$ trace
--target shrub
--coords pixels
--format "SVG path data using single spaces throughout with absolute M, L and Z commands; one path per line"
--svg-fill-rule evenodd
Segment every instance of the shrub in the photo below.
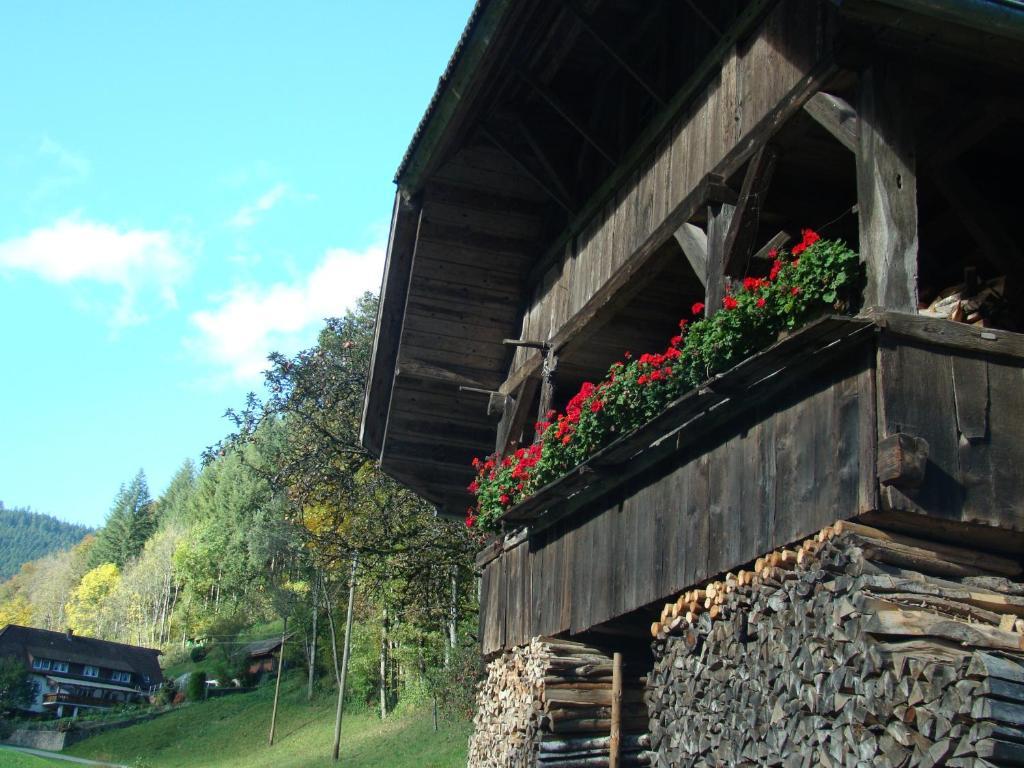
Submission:
M 532 445 L 502 457 L 495 455 L 472 461 L 478 474 L 467 490 L 476 495 L 477 505 L 467 511 L 466 525 L 497 531 L 504 511 L 554 480 L 621 436 L 646 423 L 679 396 L 773 342 L 782 331 L 795 329 L 821 312 L 853 310 L 859 293 L 862 270 L 858 255 L 841 242 L 821 240 L 812 230 L 803 230 L 803 239 L 790 253 L 778 252 L 770 272 L 766 278 L 747 277 L 739 290 L 725 295 L 722 310 L 705 318 L 703 302 L 692 305 L 693 320 L 680 320 L 680 331 L 661 354 L 643 354 L 635 360 L 628 351 L 622 361 L 613 363 L 604 379 L 597 384 L 585 382 L 560 415 L 552 411 L 535 428 L 539 437 Z
M 204 660 L 207 656 L 207 650 L 205 646 L 194 646 L 188 655 L 192 662 L 198 663 Z
M 190 674 L 187 680 L 186 687 L 186 698 L 190 701 L 200 701 L 205 698 L 206 690 L 206 676 L 205 672 L 198 671 Z

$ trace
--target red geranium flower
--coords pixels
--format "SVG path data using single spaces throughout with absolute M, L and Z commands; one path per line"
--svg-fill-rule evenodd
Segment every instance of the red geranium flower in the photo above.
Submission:
M 670 347 L 677 347 L 682 341 L 682 335 L 675 335 L 670 341 Z
M 601 411 L 604 406 L 604 402 L 600 400 L 593 400 L 590 405 L 590 409 L 592 413 L 597 413 Z
M 791 289 L 791 295 L 795 296 L 799 294 L 801 292 L 799 287 L 794 285 Z
M 696 316 L 704 312 L 705 306 L 704 302 L 697 302 L 692 305 L 691 310 L 692 314 Z
M 510 504 L 511 500 L 510 496 L 507 494 L 503 494 L 499 497 L 499 501 L 501 504 L 506 506 Z
M 759 297 L 756 302 L 756 304 L 758 308 L 762 308 L 766 305 L 766 301 L 764 297 Z
M 782 262 L 777 258 L 774 262 L 769 275 L 769 279 L 772 281 L 776 280 L 780 271 L 782 267 Z
M 733 296 L 728 295 L 723 298 L 723 307 L 727 310 L 731 310 L 736 308 L 738 305 L 738 303 Z

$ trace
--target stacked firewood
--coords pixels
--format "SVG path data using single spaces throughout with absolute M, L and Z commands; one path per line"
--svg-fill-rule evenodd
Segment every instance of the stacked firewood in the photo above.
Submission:
M 1019 561 L 846 522 L 828 528 L 810 540 L 759 559 L 750 570 L 740 571 L 686 593 L 667 606 L 653 628 L 656 661 L 645 698 L 652 714 L 650 735 L 658 766 L 929 766 L 1024 765 L 1024 588 Z
M 1005 277 L 999 277 L 983 283 L 973 279 L 944 290 L 925 308 L 920 309 L 918 313 L 931 317 L 941 318 L 982 326 L 988 325 L 988 320 L 1000 313 L 1005 294 Z
M 474 731 L 470 741 L 469 768 L 583 768 L 609 765 L 612 695 L 612 657 L 606 652 L 581 643 L 538 637 L 529 643 L 502 654 L 488 665 L 486 676 L 478 689 Z M 624 668 L 622 685 L 620 767 L 650 765 L 646 732 L 648 719 L 643 697 L 645 681 L 628 662 Z

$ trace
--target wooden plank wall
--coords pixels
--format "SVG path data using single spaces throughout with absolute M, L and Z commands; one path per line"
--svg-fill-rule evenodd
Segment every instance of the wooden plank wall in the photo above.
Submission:
M 846 362 L 793 387 L 784 398 L 748 412 L 701 443 L 684 448 L 667 466 L 654 467 L 615 495 L 533 537 L 488 564 L 484 572 L 481 640 L 485 655 L 525 642 L 532 636 L 581 631 L 664 598 L 808 534 L 832 522 L 875 508 L 875 345 L 871 343 L 851 352 Z
M 719 74 L 712 79 L 690 108 L 679 118 L 638 169 L 579 236 L 567 246 L 564 253 L 535 286 L 529 309 L 524 313 L 521 338 L 549 339 L 583 308 L 697 186 L 707 173 L 712 172 L 730 149 L 759 123 L 820 60 L 830 42 L 829 14 L 818 0 L 783 0 L 765 19 L 758 34 L 730 51 Z M 513 360 L 512 371 L 518 369 L 535 351 L 520 349 Z
M 888 508 L 927 514 L 953 520 L 979 523 L 1024 532 L 1024 377 L 1024 361 L 1018 358 L 975 355 L 942 347 L 889 340 L 884 334 L 878 360 L 879 432 L 881 438 L 900 431 L 926 439 L 929 445 L 928 463 L 922 488 L 906 493 L 887 487 L 882 498 Z

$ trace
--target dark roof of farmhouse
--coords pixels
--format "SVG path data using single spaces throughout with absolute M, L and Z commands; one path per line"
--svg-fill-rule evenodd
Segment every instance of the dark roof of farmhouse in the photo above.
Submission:
M 103 640 L 96 638 L 17 625 L 8 625 L 0 630 L 0 655 L 12 655 L 20 657 L 27 663 L 36 658 L 92 665 L 99 667 L 136 673 L 152 682 L 162 680 L 162 674 L 158 660 L 161 650 Z

